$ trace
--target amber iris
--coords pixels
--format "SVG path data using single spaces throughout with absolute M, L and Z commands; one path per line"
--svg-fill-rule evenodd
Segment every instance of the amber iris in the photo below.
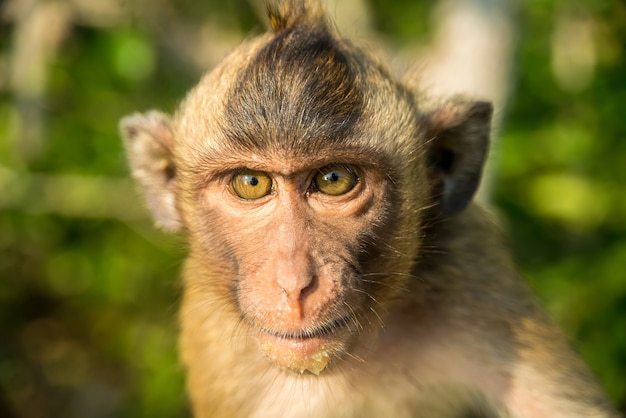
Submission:
M 258 171 L 248 170 L 244 170 L 239 172 L 234 176 L 231 184 L 234 192 L 240 197 L 247 200 L 252 200 L 261 198 L 269 194 L 272 189 L 272 179 L 267 173 Z
M 348 167 L 341 165 L 330 165 L 320 169 L 314 178 L 315 184 L 320 192 L 332 196 L 336 196 L 344 194 L 353 189 L 357 182 L 357 177 Z

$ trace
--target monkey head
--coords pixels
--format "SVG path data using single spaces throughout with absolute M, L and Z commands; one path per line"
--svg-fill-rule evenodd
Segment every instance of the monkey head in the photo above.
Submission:
M 186 303 L 208 315 L 238 321 L 237 332 L 245 333 L 244 344 L 287 371 L 319 373 L 367 345 L 370 330 L 385 326 L 385 307 L 408 289 L 407 282 L 420 279 L 411 272 L 419 261 L 429 224 L 441 216 L 453 216 L 469 203 L 478 185 L 488 142 L 491 107 L 488 103 L 453 100 L 430 106 L 370 54 L 338 36 L 324 18 L 320 8 L 308 2 L 295 2 L 270 9 L 271 31 L 243 44 L 199 82 L 186 98 L 172 119 L 158 112 L 131 115 L 120 124 L 134 177 L 139 182 L 157 222 L 168 231 L 184 230 L 190 243 L 185 277 Z

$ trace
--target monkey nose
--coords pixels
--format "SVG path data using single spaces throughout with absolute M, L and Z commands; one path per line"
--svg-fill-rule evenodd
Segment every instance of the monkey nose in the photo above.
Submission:
M 310 274 L 301 274 L 297 275 L 281 275 L 276 278 L 276 282 L 282 293 L 287 306 L 293 316 L 299 319 L 303 319 L 305 304 L 308 296 L 314 289 L 315 277 Z
M 310 288 L 314 280 L 312 275 L 308 274 L 300 274 L 296 275 L 281 275 L 276 278 L 276 282 L 284 295 L 290 300 L 298 301 L 306 290 Z

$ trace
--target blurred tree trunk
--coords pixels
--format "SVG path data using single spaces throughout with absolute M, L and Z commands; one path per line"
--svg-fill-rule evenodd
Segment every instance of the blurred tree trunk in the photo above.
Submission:
M 8 135 L 18 160 L 28 161 L 40 155 L 43 149 L 45 124 L 44 102 L 50 67 L 70 26 L 70 9 L 65 2 L 43 2 L 36 0 L 15 1 L 8 3 L 4 12 L 14 22 L 12 48 L 9 65 L 9 87 L 13 96 L 13 105 Z

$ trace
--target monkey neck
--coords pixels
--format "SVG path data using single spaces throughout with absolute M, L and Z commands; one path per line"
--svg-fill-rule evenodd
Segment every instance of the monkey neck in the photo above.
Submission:
M 493 273 L 496 267 L 500 268 L 498 275 L 518 277 L 504 238 L 495 221 L 495 217 L 484 208 L 476 204 L 471 204 L 466 210 L 449 217 L 436 219 L 426 222 L 426 229 L 425 238 L 413 269 L 413 273 L 421 279 L 417 281 L 418 286 L 425 285 L 432 288 L 436 288 L 457 282 L 466 282 L 470 279 L 477 279 L 481 286 L 487 278 L 487 273 Z M 440 277 L 436 276 L 441 273 L 445 273 Z M 441 277 L 449 279 L 443 281 Z

